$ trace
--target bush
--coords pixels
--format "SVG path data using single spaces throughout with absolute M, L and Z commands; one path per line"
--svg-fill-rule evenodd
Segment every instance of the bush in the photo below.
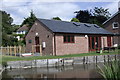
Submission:
M 119 44 L 118 49 L 120 49 L 120 45 Z
M 8 62 L 2 62 L 2 66 L 6 68 L 8 66 L 7 63 Z

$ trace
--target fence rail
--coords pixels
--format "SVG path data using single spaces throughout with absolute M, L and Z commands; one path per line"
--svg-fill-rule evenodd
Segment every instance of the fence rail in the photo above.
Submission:
M 18 56 L 21 56 L 22 53 L 25 53 L 25 46 L 9 46 L 5 47 L 0 47 L 0 51 L 2 54 L 3 55 Z

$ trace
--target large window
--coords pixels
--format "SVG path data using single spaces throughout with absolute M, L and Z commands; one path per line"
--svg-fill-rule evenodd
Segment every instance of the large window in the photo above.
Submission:
M 64 35 L 64 43 L 74 43 L 74 35 Z
M 118 22 L 114 22 L 112 23 L 113 29 L 114 29 L 119 27 L 119 23 Z

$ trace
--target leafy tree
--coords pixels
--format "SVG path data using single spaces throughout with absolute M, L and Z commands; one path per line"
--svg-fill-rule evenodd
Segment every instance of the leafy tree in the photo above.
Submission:
M 21 25 L 12 24 L 13 30 L 13 32 L 16 32 L 20 26 Z
M 13 29 L 12 26 L 13 18 L 9 16 L 11 15 L 9 14 L 8 14 L 4 11 L 0 11 L 0 14 L 2 14 L 2 31 L 8 33 L 6 34 L 11 34 Z
M 26 18 L 23 19 L 26 19 L 22 22 L 21 26 L 25 25 L 26 23 L 29 27 L 33 27 L 32 26 L 37 18 L 36 17 L 34 13 L 33 12 L 32 10 L 30 13 L 30 17 Z
M 71 21 L 72 22 L 78 22 L 80 21 L 76 18 L 72 18 Z
M 0 11 L 0 14 L 2 14 L 2 46 L 12 46 L 17 44 L 17 39 L 12 36 L 13 31 L 15 31 L 15 27 L 12 25 L 13 19 L 14 18 L 10 17 L 10 14 L 9 14 L 4 11 Z M 1 45 L 0 44 L 0 46 L 1 46 Z
M 85 23 L 89 23 L 89 20 L 91 16 L 91 13 L 87 10 L 82 10 L 74 12 L 75 14 L 76 12 L 76 18 L 81 22 Z
M 51 19 L 56 20 L 60 20 L 60 21 L 62 20 L 58 17 L 54 17 Z
M 105 9 L 101 7 L 100 8 L 96 7 L 95 7 L 92 12 L 94 16 L 102 16 L 108 19 L 109 18 L 111 14 L 109 13 L 108 9 Z
M 76 13 L 76 18 L 80 20 L 78 21 L 85 23 L 89 23 L 96 24 L 102 27 L 102 23 L 107 20 L 110 16 L 110 14 L 108 10 L 109 9 L 105 9 L 101 7 L 100 8 L 96 7 L 94 9 L 89 11 L 87 10 L 82 10 L 74 12 Z

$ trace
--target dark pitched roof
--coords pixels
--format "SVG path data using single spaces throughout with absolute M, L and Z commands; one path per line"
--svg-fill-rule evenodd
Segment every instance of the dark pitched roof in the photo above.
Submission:
M 37 19 L 41 22 L 48 28 L 53 32 L 66 33 L 74 33 L 89 34 L 114 34 L 100 27 L 95 24 L 91 24 L 76 22 L 69 22 L 63 21 L 53 20 L 41 19 Z
M 105 24 L 117 15 L 120 14 L 120 11 L 117 12 L 113 15 L 107 20 L 102 24 L 104 25 Z
M 29 29 L 27 25 L 24 25 L 17 30 L 18 31 L 28 31 L 28 29 Z

